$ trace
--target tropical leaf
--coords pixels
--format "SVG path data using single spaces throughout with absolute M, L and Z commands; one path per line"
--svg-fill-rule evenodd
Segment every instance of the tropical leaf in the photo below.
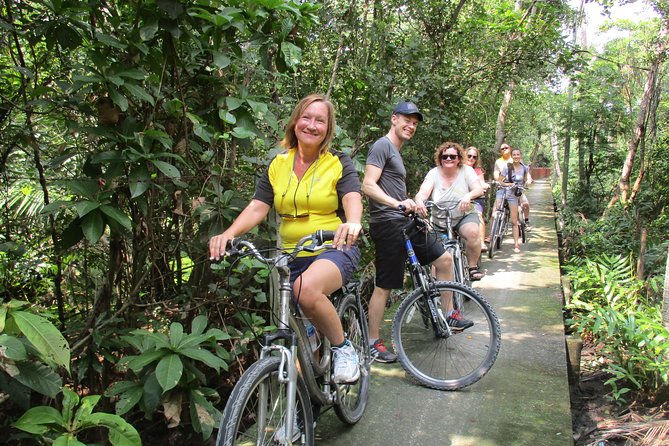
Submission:
M 178 354 L 168 354 L 160 360 L 156 368 L 155 373 L 157 380 L 164 392 L 166 392 L 177 385 L 183 373 L 183 363 Z
M 18 374 L 11 377 L 15 380 L 34 391 L 52 398 L 55 398 L 62 388 L 62 381 L 60 376 L 51 368 L 41 363 L 33 361 L 22 361 L 15 364 Z
M 23 414 L 12 426 L 23 431 L 38 435 L 41 435 L 45 433 L 49 430 L 49 425 L 65 426 L 65 421 L 63 418 L 61 413 L 54 408 L 46 406 L 38 406 L 30 409 Z
M 54 362 L 69 371 L 70 367 L 70 351 L 68 343 L 57 328 L 48 320 L 40 316 L 24 311 L 12 311 L 11 316 L 23 335 L 27 338 L 40 354 L 44 358 Z

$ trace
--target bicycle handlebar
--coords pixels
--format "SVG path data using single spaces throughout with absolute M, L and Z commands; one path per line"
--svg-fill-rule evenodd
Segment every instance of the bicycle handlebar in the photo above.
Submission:
M 333 248 L 332 244 L 327 242 L 332 241 L 335 235 L 335 231 L 327 230 L 318 230 L 318 231 L 300 238 L 292 251 L 283 253 L 293 256 L 302 251 L 314 252 L 326 248 Z M 229 248 L 226 252 L 226 255 L 233 256 L 239 256 L 243 255 L 245 251 L 249 251 L 255 258 L 262 262 L 266 262 L 268 258 L 264 257 L 252 242 L 238 238 L 233 238 L 228 242 Z

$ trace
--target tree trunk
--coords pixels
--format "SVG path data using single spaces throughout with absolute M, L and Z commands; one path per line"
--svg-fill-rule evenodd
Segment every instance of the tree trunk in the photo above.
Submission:
M 663 303 L 662 318 L 663 326 L 669 331 L 669 251 L 668 253 L 665 268 L 664 284 L 663 293 Z
M 660 35 L 660 43 L 656 52 L 656 56 L 650 67 L 642 98 L 637 115 L 637 121 L 630 141 L 628 145 L 628 151 L 619 181 L 617 190 L 609 204 L 609 208 L 613 206 L 619 199 L 623 204 L 627 203 L 629 188 L 629 182 L 636 154 L 640 143 L 643 139 L 645 134 L 648 110 L 651 100 L 654 96 L 654 92 L 657 87 L 657 77 L 665 56 L 665 52 L 668 46 L 669 20 L 663 17 Z
M 562 181 L 562 176 L 559 159 L 559 142 L 558 138 L 552 130 L 550 136 L 552 150 L 553 166 L 553 181 L 554 185 Z
M 569 173 L 569 168 L 571 137 L 571 128 L 573 112 L 573 85 L 569 84 L 568 91 L 568 112 L 565 130 L 565 141 L 561 189 L 561 200 L 562 208 L 565 209 L 567 204 L 568 181 Z
M 511 101 L 513 93 L 515 86 L 515 81 L 511 80 L 508 87 L 505 91 L 503 100 L 499 110 L 496 124 L 495 139 L 495 143 L 494 152 L 498 154 L 499 148 L 504 141 L 505 137 L 505 127 L 506 117 Z

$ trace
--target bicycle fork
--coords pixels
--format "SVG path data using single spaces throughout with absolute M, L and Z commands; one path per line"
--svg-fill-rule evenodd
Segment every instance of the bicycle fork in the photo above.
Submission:
M 438 306 L 434 299 L 441 299 L 441 295 L 430 285 L 434 282 L 428 278 L 421 270 L 421 266 L 414 251 L 413 246 L 405 230 L 403 230 L 405 245 L 409 261 L 412 268 L 412 278 L 414 282 L 414 289 L 421 288 L 424 295 L 428 296 L 426 301 L 433 325 L 434 330 L 438 337 L 448 337 L 452 335 L 451 327 L 448 324 L 440 304 Z M 432 295 L 433 292 L 439 294 L 435 296 Z

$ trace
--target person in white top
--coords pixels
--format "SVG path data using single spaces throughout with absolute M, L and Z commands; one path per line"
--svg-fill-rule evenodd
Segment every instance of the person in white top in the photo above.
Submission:
M 474 200 L 483 194 L 483 189 L 478 177 L 473 168 L 465 163 L 464 151 L 460 144 L 452 142 L 445 142 L 436 149 L 434 157 L 437 166 L 428 172 L 415 198 L 418 214 L 427 217 L 427 210 L 424 203 L 428 198 L 443 207 L 450 207 L 457 202 L 457 207 L 451 211 L 452 227 L 460 236 L 464 240 L 469 266 L 470 277 L 472 281 L 480 280 L 484 274 L 478 269 L 477 265 L 481 250 L 479 220 L 478 215 L 472 204 Z M 445 213 L 434 209 L 432 215 L 432 222 L 437 230 L 441 228 L 445 229 L 444 224 Z

